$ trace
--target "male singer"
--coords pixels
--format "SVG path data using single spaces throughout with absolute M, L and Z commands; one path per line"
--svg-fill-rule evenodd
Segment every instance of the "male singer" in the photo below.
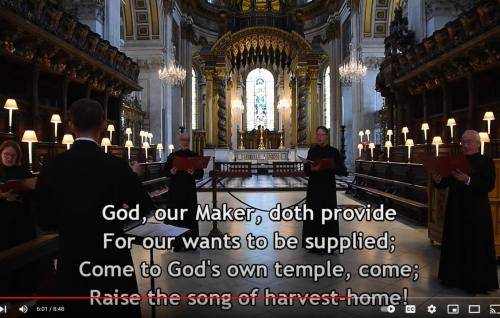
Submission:
M 321 209 L 334 209 L 337 207 L 336 186 L 335 174 L 345 176 L 347 172 L 342 156 L 337 149 L 329 145 L 328 140 L 328 129 L 322 125 L 316 128 L 316 144 L 311 147 L 308 152 L 307 160 L 314 161 L 325 159 L 334 160 L 333 169 L 322 170 L 320 165 L 316 165 L 308 163 L 304 164 L 304 171 L 309 177 L 307 192 L 306 203 L 307 207 L 312 209 L 314 214 L 314 220 L 307 220 L 303 222 L 303 231 L 302 238 L 304 248 L 306 237 L 339 237 L 339 223 L 335 220 L 327 221 L 326 224 L 321 224 Z M 311 248 L 310 252 L 322 254 L 324 250 Z
M 458 170 L 452 172 L 452 176 L 442 178 L 438 173 L 433 173 L 433 180 L 438 188 L 449 187 L 448 199 L 446 208 L 438 278 L 445 285 L 461 288 L 474 294 L 487 292 L 499 288 L 496 261 L 493 228 L 488 194 L 495 186 L 495 168 L 492 160 L 480 154 L 480 138 L 478 132 L 471 130 L 466 130 L 461 138 L 462 151 L 469 161 L 472 169 L 470 176 Z
M 194 157 L 199 155 L 189 149 L 190 135 L 184 132 L 179 135 L 179 140 L 180 150 L 174 152 L 169 155 L 166 162 L 164 171 L 170 179 L 170 185 L 168 195 L 168 202 L 167 204 L 169 208 L 184 209 L 188 209 L 183 220 L 165 220 L 165 222 L 176 226 L 187 228 L 191 230 L 186 236 L 197 237 L 199 234 L 199 227 L 197 219 L 196 221 L 197 200 L 196 179 L 202 178 L 204 174 L 202 169 L 195 170 L 190 168 L 186 171 L 180 171 L 173 165 L 174 157 Z M 175 241 L 174 252 L 185 250 L 185 246 L 181 243 L 181 239 L 179 238 Z
M 133 265 L 130 249 L 103 248 L 103 233 L 113 233 L 117 236 L 123 236 L 124 221 L 108 221 L 103 218 L 102 211 L 106 205 L 113 205 L 118 209 L 126 205 L 132 208 L 138 203 L 142 217 L 155 208 L 150 198 L 143 189 L 139 180 L 126 161 L 104 152 L 97 142 L 107 126 L 102 107 L 97 101 L 89 99 L 79 99 L 71 105 L 69 126 L 76 136 L 75 142 L 71 149 L 59 155 L 43 167 L 39 176 L 36 190 L 39 202 L 39 223 L 42 228 L 56 230 L 60 233 L 56 280 L 56 294 L 63 296 L 89 296 L 92 289 L 100 290 L 101 294 L 114 293 L 115 288 L 121 293 L 137 293 L 137 284 L 135 276 L 129 277 L 81 277 L 79 269 L 82 262 L 89 261 L 94 265 Z M 90 306 L 90 300 L 65 302 L 65 314 L 69 316 L 89 316 L 93 313 L 129 317 L 140 317 L 140 306 Z

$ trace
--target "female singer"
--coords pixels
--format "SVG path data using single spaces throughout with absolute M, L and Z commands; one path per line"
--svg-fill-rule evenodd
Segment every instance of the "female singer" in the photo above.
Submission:
M 0 251 L 5 250 L 34 238 L 36 234 L 35 227 L 35 221 L 30 208 L 32 201 L 31 199 L 32 193 L 15 193 L 11 191 L 0 192 Z M 32 177 L 31 172 L 20 164 L 22 157 L 20 145 L 14 141 L 9 140 L 3 142 L 0 146 L 0 184 L 8 181 L 28 178 Z M 0 281 L 0 293 L 7 293 L 11 294 L 20 293 L 27 293 L 34 287 L 32 280 L 26 268 L 10 275 L 7 282 Z

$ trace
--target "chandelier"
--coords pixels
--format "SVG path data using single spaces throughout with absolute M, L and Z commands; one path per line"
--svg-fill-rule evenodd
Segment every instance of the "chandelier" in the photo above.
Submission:
M 362 78 L 366 76 L 367 71 L 367 67 L 361 61 L 357 59 L 354 53 L 352 42 L 349 46 L 350 50 L 350 57 L 349 61 L 343 64 L 339 69 L 339 73 L 341 81 L 345 83 L 360 82 Z
M 170 55 L 169 60 L 167 66 L 163 66 L 158 72 L 159 74 L 159 79 L 163 81 L 167 85 L 179 86 L 183 85 L 186 78 L 186 71 L 183 67 L 176 64 L 175 57 L 175 46 L 173 46 Z

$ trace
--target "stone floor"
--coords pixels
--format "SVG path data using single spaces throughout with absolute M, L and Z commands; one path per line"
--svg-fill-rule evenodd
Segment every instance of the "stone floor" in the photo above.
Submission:
M 155 262 L 165 268 L 168 263 L 176 260 L 195 265 L 206 259 L 210 259 L 224 268 L 230 264 L 267 264 L 270 268 L 268 278 L 230 278 L 223 273 L 220 278 L 174 278 L 163 275 L 156 279 L 156 287 L 167 293 L 176 292 L 182 295 L 192 292 L 213 292 L 237 294 L 259 288 L 259 296 L 266 287 L 272 292 L 326 292 L 336 289 L 342 296 L 349 287 L 356 293 L 373 292 L 402 293 L 404 288 L 408 288 L 408 303 L 417 305 L 417 313 L 407 317 L 440 317 L 447 316 L 446 304 L 460 304 L 460 317 L 468 316 L 468 304 L 481 305 L 481 314 L 470 315 L 474 317 L 489 316 L 490 304 L 500 304 L 500 293 L 472 296 L 460 290 L 443 287 L 436 279 L 440 252 L 439 247 L 430 246 L 425 227 L 419 227 L 403 222 L 340 222 L 341 233 L 346 235 L 353 231 L 363 231 L 365 235 L 379 235 L 386 230 L 396 237 L 396 251 L 392 254 L 385 251 L 350 250 L 341 255 L 319 255 L 308 253 L 302 249 L 277 251 L 270 247 L 264 250 L 251 250 L 246 247 L 236 251 L 196 251 L 177 253 L 170 251 L 155 251 Z M 400 317 L 405 316 L 405 306 L 396 307 L 396 312 L 392 314 L 382 312 L 380 307 L 347 306 L 346 302 L 341 300 L 339 306 L 316 306 L 296 304 L 292 307 L 280 306 L 265 306 L 264 300 L 256 300 L 256 306 L 240 306 L 235 299 L 232 303 L 232 310 L 221 310 L 220 305 L 206 306 L 187 306 L 185 299 L 180 306 L 156 306 L 157 317 L 305 317 Z M 323 278 L 316 282 L 309 278 L 275 278 L 272 265 L 277 261 L 289 264 L 322 264 L 329 260 L 342 265 L 353 274 L 349 282 L 343 279 Z M 272 243 L 272 233 L 277 230 L 283 236 L 301 236 L 301 224 L 295 221 L 275 223 L 267 218 L 267 212 L 255 212 L 264 218 L 260 226 L 253 222 L 234 222 L 220 223 L 219 227 L 223 232 L 244 237 L 249 233 L 266 236 Z M 420 278 L 416 281 L 398 278 L 360 278 L 357 273 L 358 266 L 362 264 L 418 264 Z M 241 192 L 234 195 L 242 200 L 260 208 L 271 209 L 279 202 L 284 206 L 290 205 L 305 197 L 304 192 Z M 134 262 L 137 266 L 142 261 L 149 260 L 149 252 L 135 246 L 133 252 Z M 218 197 L 219 203 L 226 203 L 232 207 L 241 207 L 239 203 L 227 193 L 221 193 Z M 359 203 L 352 200 L 340 192 L 338 196 L 338 203 L 344 205 L 355 205 Z M 140 293 L 145 294 L 149 289 L 150 279 L 139 278 Z M 200 226 L 200 235 L 207 235 L 213 225 L 209 222 L 202 222 Z M 211 203 L 211 193 L 199 193 L 199 203 Z M 151 317 L 150 307 L 143 306 L 143 317 Z M 437 312 L 432 315 L 427 312 L 428 305 L 435 305 Z

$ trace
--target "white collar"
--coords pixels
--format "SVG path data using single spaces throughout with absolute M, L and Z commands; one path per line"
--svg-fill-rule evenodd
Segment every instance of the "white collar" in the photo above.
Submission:
M 93 138 L 87 137 L 78 137 L 80 138 L 76 138 L 75 142 L 78 141 L 90 141 L 95 143 L 96 145 L 97 143 Z

